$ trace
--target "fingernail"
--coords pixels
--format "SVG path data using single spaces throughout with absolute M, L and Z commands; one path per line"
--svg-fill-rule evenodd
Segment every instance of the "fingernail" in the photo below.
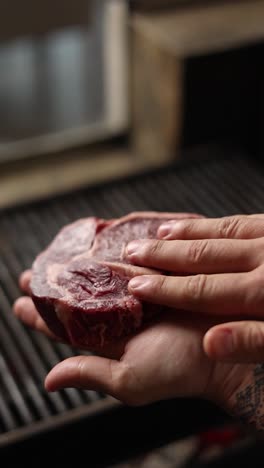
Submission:
M 169 238 L 172 233 L 176 234 L 175 233 L 175 232 L 178 228 L 180 230 L 182 226 L 182 221 L 172 220 L 173 221 L 169 221 L 161 225 L 158 230 L 158 237 L 164 239 Z
M 129 256 L 131 256 L 139 252 L 140 248 L 143 246 L 143 242 L 141 241 L 133 241 L 129 243 L 126 248 L 126 254 Z
M 136 277 L 130 280 L 129 284 L 129 288 L 135 290 L 140 290 L 145 289 L 149 286 L 151 285 L 151 279 L 147 277 L 141 276 L 137 277 Z
M 231 355 L 233 353 L 234 349 L 234 343 L 233 338 L 232 331 L 228 329 L 223 329 L 225 330 L 219 330 L 217 334 L 217 338 L 215 339 L 214 346 L 215 351 L 218 357 L 227 357 Z

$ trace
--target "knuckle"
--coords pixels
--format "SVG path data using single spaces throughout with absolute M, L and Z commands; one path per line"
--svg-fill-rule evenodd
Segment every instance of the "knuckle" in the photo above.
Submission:
M 262 288 L 264 285 L 264 237 L 259 237 L 261 238 L 253 239 L 250 241 L 250 245 L 247 253 L 248 261 L 249 264 L 251 268 L 252 273 L 255 275 L 255 271 L 257 273 L 256 276 L 256 280 L 262 284 Z M 257 271 L 260 270 L 260 272 Z
M 162 241 L 152 241 L 152 243 L 151 241 L 147 250 L 149 250 L 145 253 L 147 256 L 154 257 L 154 258 L 160 255 L 163 249 L 164 242 Z
M 186 294 L 187 298 L 190 298 L 195 301 L 198 301 L 203 297 L 207 282 L 207 278 L 206 275 L 201 274 L 190 277 L 189 280 L 188 278 L 186 289 Z
M 264 268 L 258 268 L 252 272 L 247 274 L 246 279 L 246 284 L 244 284 L 245 296 L 246 300 L 245 301 L 245 312 L 250 311 L 250 313 L 259 313 L 263 309 L 264 303 Z
M 86 360 L 85 356 L 79 356 L 78 359 L 76 367 L 77 375 L 78 382 L 81 383 L 83 382 L 85 376 Z
M 188 219 L 184 219 L 186 220 L 181 220 L 180 225 L 180 232 L 179 229 L 179 224 L 177 224 L 177 231 L 181 237 L 186 238 L 188 238 L 191 234 L 195 226 L 193 221 Z
M 263 267 L 255 269 L 250 276 L 250 282 L 249 287 L 251 287 L 253 291 L 257 296 L 258 294 L 256 293 L 262 293 L 264 299 L 264 269 Z
M 159 276 L 158 280 L 158 284 L 157 285 L 160 291 L 162 291 L 163 294 L 166 294 L 168 287 L 167 281 L 167 277 L 165 276 Z
M 111 361 L 110 361 L 112 384 L 116 397 L 125 404 L 129 406 L 136 407 L 144 405 L 148 403 L 148 399 L 143 391 L 142 387 L 136 375 L 132 366 L 123 362 L 119 362 L 117 365 Z
M 113 388 L 119 392 L 117 393 L 122 393 L 126 386 L 127 381 L 128 369 L 126 365 L 122 364 L 116 365 L 116 362 L 109 361 L 110 370 L 111 378 Z
M 193 264 L 200 264 L 208 254 L 209 245 L 208 241 L 202 240 L 197 240 L 192 242 L 191 243 L 189 249 L 188 255 L 189 261 Z
M 222 238 L 232 238 L 237 236 L 240 231 L 242 227 L 243 222 L 243 218 L 237 217 L 227 217 L 223 219 L 222 219 L 219 224 L 219 236 Z
M 115 362 L 110 361 L 110 369 L 112 385 L 113 390 L 117 397 L 124 403 L 129 404 L 133 404 L 134 398 L 133 392 L 131 392 L 131 388 L 133 383 L 133 374 L 130 367 L 126 364 L 119 362 L 117 366 Z
M 258 262 L 258 264 L 262 264 L 264 260 L 264 237 L 261 237 L 255 240 L 256 247 L 255 251 Z
M 248 348 L 251 350 L 263 350 L 264 352 L 264 336 L 262 328 L 256 323 L 252 324 L 248 324 L 246 336 L 246 348 Z

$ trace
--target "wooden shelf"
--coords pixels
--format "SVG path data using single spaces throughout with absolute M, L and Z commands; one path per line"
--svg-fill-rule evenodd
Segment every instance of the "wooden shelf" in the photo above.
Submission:
M 188 83 L 195 81 L 195 75 L 188 74 L 190 62 L 196 60 L 201 92 L 206 96 L 207 92 L 202 76 L 209 89 L 214 79 L 215 85 L 214 95 L 230 96 L 231 90 L 236 88 L 232 74 L 233 66 L 230 60 L 204 64 L 207 57 L 218 57 L 227 52 L 236 51 L 262 43 L 264 38 L 264 0 L 256 0 L 200 5 L 184 8 L 174 8 L 167 12 L 159 11 L 144 13 L 134 13 L 131 22 L 133 53 L 132 103 L 133 121 L 133 147 L 136 152 L 151 160 L 167 161 L 178 156 L 184 130 L 184 122 L 188 109 L 185 101 L 191 102 L 186 85 L 186 77 L 188 76 Z M 250 73 L 245 58 L 238 64 L 242 71 L 241 80 Z M 228 115 L 229 101 L 226 106 L 225 121 Z M 221 69 L 226 80 L 221 83 Z M 199 110 L 202 119 L 204 110 L 202 106 Z M 212 119 L 219 120 L 214 114 L 213 109 Z M 250 87 L 245 93 L 250 93 Z M 244 113 L 248 112 L 245 106 Z M 225 85 L 228 92 L 225 93 Z
M 232 47 L 239 47 L 242 45 L 256 42 L 264 39 L 264 2 L 260 0 L 246 2 L 240 1 L 193 7 L 179 10 L 175 9 L 168 12 L 150 13 L 145 15 L 141 14 L 136 14 L 133 19 L 133 30 L 161 48 L 162 46 L 167 51 L 179 57 L 184 57 L 212 53 L 225 50 Z

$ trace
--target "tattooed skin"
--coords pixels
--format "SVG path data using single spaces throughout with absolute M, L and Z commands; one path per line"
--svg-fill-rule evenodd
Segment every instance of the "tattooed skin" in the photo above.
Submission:
M 235 403 L 233 409 L 233 413 L 244 423 L 251 426 L 258 431 L 264 431 L 264 364 L 256 366 L 252 374 L 252 378 L 251 382 L 241 390 L 236 393 L 235 398 Z

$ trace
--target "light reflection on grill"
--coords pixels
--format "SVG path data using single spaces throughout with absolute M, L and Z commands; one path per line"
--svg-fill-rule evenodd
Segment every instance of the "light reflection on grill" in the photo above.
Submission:
M 79 218 L 93 215 L 101 217 L 117 217 L 134 210 L 185 211 L 198 212 L 211 217 L 240 213 L 264 212 L 264 170 L 261 164 L 245 159 L 223 160 L 212 160 L 173 167 L 99 187 L 95 187 L 53 199 L 22 207 L 0 213 L 0 402 L 0 436 L 17 428 L 29 427 L 31 423 L 50 420 L 53 416 L 69 412 L 75 408 L 96 405 L 106 397 L 95 392 L 72 389 L 50 394 L 43 389 L 43 381 L 49 369 L 61 360 L 76 354 L 70 347 L 52 342 L 40 335 L 25 328 L 12 314 L 11 305 L 20 294 L 17 281 L 20 272 L 29 267 L 35 256 L 49 243 L 60 227 Z

